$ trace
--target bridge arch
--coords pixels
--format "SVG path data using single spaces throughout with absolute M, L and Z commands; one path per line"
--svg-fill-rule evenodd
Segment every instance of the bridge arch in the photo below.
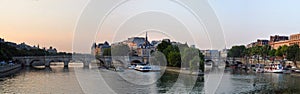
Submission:
M 33 67 L 33 63 L 35 62 L 42 61 L 38 59 L 33 59 L 35 60 L 31 60 L 29 63 L 30 66 Z
M 140 60 L 131 60 L 130 64 L 133 65 L 140 64 L 144 63 Z
M 62 60 L 58 59 L 51 59 L 53 60 L 48 60 L 45 62 L 45 66 L 48 67 L 50 67 L 51 63 L 54 62 L 63 62 L 64 63 L 64 67 L 68 67 L 68 65 L 69 61 Z
M 209 66 L 216 66 L 217 64 L 217 62 L 213 60 L 209 59 L 206 59 L 204 63 Z
M 115 58 L 112 62 L 113 67 L 121 67 L 125 68 L 126 67 L 126 63 L 124 63 L 124 61 L 116 59 Z

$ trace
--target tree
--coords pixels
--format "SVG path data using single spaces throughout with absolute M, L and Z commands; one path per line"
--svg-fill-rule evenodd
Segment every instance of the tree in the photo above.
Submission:
M 168 64 L 171 66 L 178 67 L 182 66 L 180 65 L 181 63 L 181 57 L 179 52 L 176 52 L 172 51 L 172 53 L 171 51 L 167 57 L 169 58 L 167 58 L 168 60 Z
M 234 57 L 232 58 L 241 57 L 245 56 L 245 53 L 246 47 L 243 45 L 239 46 L 234 46 L 230 49 L 228 53 L 228 57 Z
M 167 45 L 169 46 L 162 51 L 166 56 L 168 56 L 170 52 L 178 52 L 179 54 L 179 50 L 177 46 L 169 45 Z
M 280 57 L 284 57 L 286 55 L 288 47 L 287 45 L 283 45 L 285 46 L 281 46 L 276 50 L 275 55 Z
M 111 49 L 111 55 L 114 56 L 128 56 L 128 55 L 130 51 L 130 47 L 129 49 L 128 45 L 123 44 L 119 44 L 119 45 L 112 46 Z
M 271 46 L 267 45 L 264 45 L 262 48 L 262 56 L 264 60 L 264 64 L 265 62 L 270 50 L 271 50 Z
M 103 52 L 103 56 L 111 56 L 111 48 L 107 48 L 103 49 L 104 51 Z
M 263 54 L 263 47 L 261 46 L 254 46 L 256 47 L 252 47 L 251 50 L 252 55 L 255 55 L 258 61 L 259 64 L 260 62 L 259 63 L 260 59 L 259 61 L 260 58 Z
M 199 59 L 199 53 L 198 49 L 192 48 L 185 48 L 182 54 L 182 61 L 183 65 L 182 63 L 183 67 L 192 67 L 188 65 L 190 64 L 189 63 L 193 58 L 198 57 Z
M 158 45 L 157 47 L 158 51 L 163 52 L 163 50 L 164 50 L 170 45 L 172 44 L 170 43 L 165 41 L 161 41 L 163 42 L 159 44 Z M 166 54 L 165 53 L 165 55 L 166 55 Z
M 287 53 L 287 59 L 293 61 L 294 64 L 297 68 L 297 64 L 296 61 L 299 61 L 300 59 L 300 52 L 299 45 L 295 44 L 293 45 L 288 47 L 286 51 Z
M 190 60 L 189 63 L 190 69 L 192 73 L 194 71 L 197 70 L 197 66 L 201 64 L 198 63 L 200 62 L 200 58 L 198 56 L 194 56 L 196 57 L 192 57 L 194 58 Z
M 150 62 L 152 66 L 153 65 L 166 66 L 167 64 L 167 59 L 165 58 L 166 56 L 162 53 L 158 51 L 155 51 L 152 53 L 151 54 Z
M 276 56 L 275 53 L 276 53 L 276 49 L 272 49 L 268 52 L 268 56 L 272 56 L 272 57 Z

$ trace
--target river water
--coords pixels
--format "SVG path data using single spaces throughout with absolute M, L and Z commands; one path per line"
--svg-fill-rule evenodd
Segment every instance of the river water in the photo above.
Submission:
M 100 68 L 96 66 L 90 66 L 90 68 L 83 68 L 81 64 L 70 64 L 68 68 L 63 68 L 63 64 L 56 64 L 51 66 L 51 68 L 26 68 L 22 70 L 18 73 L 12 76 L 0 79 L 0 94 L 6 94 L 4 93 L 13 94 L 75 94 L 107 94 L 116 93 L 120 94 L 139 93 L 173 93 L 177 92 L 186 93 L 184 92 L 203 93 L 203 77 L 187 75 L 181 79 L 189 82 L 192 78 L 196 78 L 196 82 L 189 85 L 184 84 L 186 82 L 182 82 L 183 84 L 175 84 L 178 80 L 179 73 L 166 72 L 162 75 L 160 75 L 160 72 L 148 72 L 144 73 L 133 70 L 129 70 L 128 72 L 117 72 Z M 128 78 L 127 75 L 131 75 L 135 78 Z M 196 86 L 194 87 L 188 87 L 190 86 Z M 156 76 L 151 76 L 155 74 Z M 153 80 L 148 80 L 154 78 Z
M 92 66 L 89 68 L 83 68 L 81 64 L 70 64 L 68 69 L 63 68 L 63 64 L 58 64 L 54 65 L 51 65 L 51 68 L 26 68 L 22 70 L 18 73 L 12 76 L 0 79 L 0 94 L 51 94 L 85 94 L 83 93 L 92 94 L 106 94 L 117 93 L 121 94 L 138 93 L 185 93 L 189 92 L 194 94 L 204 93 L 204 81 L 203 77 L 200 77 L 188 75 L 181 75 L 181 76 L 177 73 L 170 72 L 166 72 L 162 74 L 158 72 L 151 72 L 145 73 L 132 70 L 127 71 L 123 72 L 116 72 L 109 70 L 103 69 L 96 66 Z M 219 85 L 216 92 L 217 93 L 225 94 L 240 93 L 300 93 L 300 78 L 285 74 L 264 73 L 264 74 L 247 73 L 242 71 L 225 71 L 222 77 L 222 80 Z

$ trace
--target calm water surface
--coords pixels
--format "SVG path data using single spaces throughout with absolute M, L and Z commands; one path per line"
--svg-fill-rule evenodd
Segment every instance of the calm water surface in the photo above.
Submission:
M 30 94 L 60 94 L 64 93 L 65 94 L 104 93 L 111 93 L 106 91 L 112 91 L 112 93 L 119 93 L 125 94 L 132 93 L 187 93 L 192 87 L 192 93 L 202 93 L 205 91 L 203 89 L 204 85 L 203 81 L 203 77 L 198 77 L 186 75 L 178 81 L 178 73 L 166 72 L 160 77 L 159 73 L 151 72 L 147 73 L 126 71 L 124 72 L 116 72 L 103 69 L 99 69 L 98 67 L 82 68 L 83 64 L 70 64 L 68 69 L 64 69 L 62 64 L 58 64 L 56 65 L 52 65 L 51 68 L 28 68 L 24 69 L 15 75 L 10 77 L 5 78 L 0 80 L 0 94 L 4 94 L 6 93 L 11 94 L 15 93 Z M 225 71 L 221 82 L 216 92 L 220 94 L 259 93 L 275 93 L 279 94 L 286 93 L 300 93 L 300 78 L 285 74 L 266 73 L 262 74 L 247 73 L 240 71 Z M 135 83 L 144 82 L 148 82 L 154 81 L 154 83 L 143 85 L 138 85 Z M 130 80 L 126 79 L 126 75 L 143 75 L 141 76 L 129 76 L 136 80 Z M 159 79 L 149 80 L 152 76 L 148 75 L 158 75 L 154 77 L 159 78 Z M 192 82 L 193 78 L 197 78 L 197 82 L 195 83 Z
M 120 73 L 126 73 L 124 72 L 116 72 L 104 69 L 100 69 L 96 66 L 88 68 L 83 68 L 81 64 L 70 64 L 68 69 L 63 68 L 63 64 L 58 64 L 54 65 L 51 65 L 51 68 L 26 68 L 22 70 L 18 73 L 13 76 L 1 79 L 0 84 L 0 94 L 8 93 L 11 94 L 15 93 L 30 94 L 67 94 L 73 94 L 96 93 L 108 93 L 105 91 L 114 91 L 111 93 L 120 93 L 124 94 L 133 93 L 172 93 L 179 92 L 183 93 L 189 91 L 189 87 L 185 86 L 185 82 L 182 81 L 183 85 L 179 84 L 179 85 L 174 84 L 177 80 L 179 74 L 168 72 L 164 73 L 162 77 L 158 76 L 158 80 L 156 79 L 154 83 L 143 85 L 137 85 L 133 82 L 131 82 L 120 75 Z M 203 77 L 192 76 L 194 78 L 198 78 L 196 84 L 192 84 L 193 93 L 202 93 L 203 83 Z M 160 73 L 158 72 L 153 72 L 145 73 L 134 71 L 137 75 L 143 75 L 140 77 L 147 77 L 147 75 L 155 75 Z M 190 80 L 189 76 L 182 79 L 188 82 Z M 171 89 L 176 87 L 179 91 Z M 105 89 L 108 85 L 109 89 Z M 144 79 L 150 79 L 148 78 L 141 78 Z
M 234 71 L 230 70 L 232 71 L 225 71 L 224 75 L 223 76 L 222 81 L 217 91 L 217 93 L 221 93 L 230 94 L 234 93 L 237 94 L 250 94 L 299 94 L 300 92 L 300 77 L 289 75 L 291 74 L 271 73 L 247 73 L 242 70 L 238 70 Z

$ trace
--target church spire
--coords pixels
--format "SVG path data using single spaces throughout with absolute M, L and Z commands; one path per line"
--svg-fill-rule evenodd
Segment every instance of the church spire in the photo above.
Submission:
M 147 32 L 146 33 L 146 41 L 148 41 Z
M 148 40 L 147 31 L 146 33 L 144 45 L 146 49 L 149 45 Z

